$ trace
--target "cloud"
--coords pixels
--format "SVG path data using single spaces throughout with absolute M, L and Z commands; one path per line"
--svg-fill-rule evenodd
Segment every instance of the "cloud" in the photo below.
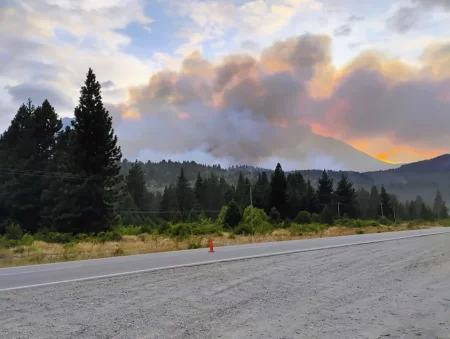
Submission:
M 36 0 L 34 1 L 9 1 L 0 3 L 0 39 L 7 48 L 0 51 L 0 77 L 4 86 L 0 87 L 0 96 L 7 96 L 8 100 L 14 100 L 9 96 L 21 97 L 24 89 L 30 90 L 28 95 L 35 102 L 45 94 L 56 108 L 59 114 L 65 116 L 73 114 L 73 106 L 69 97 L 73 99 L 79 97 L 79 87 L 83 82 L 88 68 L 92 67 L 100 79 L 110 79 L 117 87 L 113 89 L 105 87 L 103 98 L 114 103 L 124 102 L 127 98 L 127 92 L 125 88 L 132 84 L 136 85 L 145 81 L 155 65 L 149 60 L 141 60 L 123 52 L 123 48 L 130 43 L 130 37 L 118 32 L 132 22 L 150 26 L 152 20 L 144 15 L 144 0 L 119 1 L 115 0 L 101 1 L 97 4 L 86 0 L 72 2 L 51 0 Z M 16 108 L 4 112 L 10 118 L 14 115 Z M 123 72 L 124 67 L 133 71 Z M 71 36 L 69 43 L 65 36 Z M 0 128 L 4 129 L 6 126 L 2 124 Z M 66 32 L 62 36 L 59 32 Z
M 111 107 L 124 151 L 129 156 L 136 156 L 148 149 L 169 154 L 199 151 L 233 163 L 261 164 L 277 157 L 294 161 L 297 165 L 312 166 L 311 151 L 326 160 L 328 156 L 347 152 L 337 151 L 335 142 L 318 138 L 313 132 L 332 137 L 357 145 L 356 141 L 369 138 L 375 139 L 382 135 L 390 140 L 391 145 L 432 149 L 450 142 L 446 128 L 450 123 L 450 76 L 435 76 L 449 68 L 450 46 L 441 45 L 431 46 L 424 54 L 422 67 L 413 67 L 399 60 L 388 58 L 379 52 L 365 52 L 339 70 L 332 66 L 331 37 L 307 34 L 275 42 L 261 51 L 259 58 L 248 55 L 230 55 L 214 64 L 196 52 L 185 59 L 179 71 L 155 72 L 146 85 L 135 87 L 130 90 L 128 103 Z M 313 88 L 329 88 L 328 94 L 313 97 Z M 343 164 L 335 157 L 335 166 L 342 168 Z M 373 151 L 381 154 L 383 150 Z
M 348 17 L 348 21 L 351 22 L 356 22 L 363 21 L 364 19 L 364 17 L 355 15 L 350 15 L 352 16 Z
M 70 97 L 69 97 L 59 90 L 55 88 L 48 86 L 37 85 L 33 84 L 24 83 L 16 86 L 7 86 L 6 89 L 8 93 L 12 96 L 14 102 L 18 105 L 26 102 L 31 97 L 35 105 L 40 105 L 46 98 L 56 109 L 63 110 L 72 109 L 74 106 Z
M 344 24 L 334 30 L 334 35 L 337 36 L 347 36 L 351 34 L 352 30 L 351 26 L 348 24 Z
M 422 11 L 417 7 L 400 7 L 392 16 L 387 19 L 386 23 L 389 29 L 399 33 L 404 33 L 410 31 L 419 25 L 422 19 Z
M 413 2 L 425 7 L 429 7 L 433 8 L 434 7 L 443 9 L 448 10 L 450 10 L 450 2 L 447 0 L 413 0 Z

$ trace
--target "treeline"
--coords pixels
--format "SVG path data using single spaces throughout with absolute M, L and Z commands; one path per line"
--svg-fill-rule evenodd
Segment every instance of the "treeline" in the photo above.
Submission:
M 136 187 L 128 190 L 129 201 L 142 202 L 141 197 L 147 195 L 152 204 L 135 203 L 129 211 L 134 217 L 129 214 L 126 219 L 131 218 L 130 224 L 139 222 L 139 211 L 159 207 L 154 213 L 165 221 L 184 222 L 194 221 L 202 217 L 216 218 L 224 205 L 237 206 L 240 212 L 250 205 L 262 210 L 274 220 L 298 220 L 299 215 L 321 216 L 319 221 L 331 224 L 334 218 L 345 217 L 355 219 L 375 220 L 383 217 L 395 221 L 406 221 L 420 219 L 429 221 L 448 218 L 447 208 L 439 191 L 437 191 L 433 207 L 428 206 L 419 195 L 414 201 L 399 202 L 396 196 L 387 192 L 384 186 L 379 189 L 374 185 L 370 192 L 362 188 L 356 189 L 344 173 L 336 184 L 324 169 L 315 187 L 310 180 L 305 180 L 300 171 L 295 171 L 286 175 L 279 164 L 270 176 L 265 172 L 259 172 L 256 182 L 252 184 L 241 172 L 236 186 L 229 184 L 223 176 L 219 177 L 212 173 L 204 179 L 199 172 L 195 182 L 191 187 L 188 183 L 182 167 L 176 182 L 165 187 L 163 194 L 153 194 L 145 188 L 145 176 L 140 164 L 136 161 L 131 167 L 126 177 L 127 187 L 134 183 Z M 143 189 L 144 193 L 137 189 Z
M 220 219 L 218 224 L 228 227 L 237 227 L 242 220 L 253 216 L 253 212 L 263 220 L 262 212 L 273 225 L 288 224 L 291 220 L 304 225 L 310 221 L 332 225 L 336 217 L 367 219 L 388 218 L 394 221 L 418 219 L 430 220 L 448 218 L 447 209 L 441 195 L 438 190 L 433 206 L 428 206 L 419 195 L 414 201 L 402 203 L 382 185 L 379 190 L 375 186 L 369 191 L 362 188 L 357 189 L 344 173 L 336 183 L 325 169 L 316 183 L 304 178 L 300 170 L 286 174 L 279 163 L 274 171 L 269 173 L 250 167 L 234 167 L 227 172 L 218 166 L 202 166 L 203 171 L 198 171 L 198 165 L 193 162 L 176 163 L 179 168 L 177 180 L 165 186 L 163 192 L 149 189 L 149 174 L 153 179 L 170 180 L 163 173 L 173 171 L 173 165 L 170 161 L 157 163 L 158 169 L 152 174 L 147 172 L 153 163 L 121 162 L 122 155 L 112 125 L 112 119 L 102 104 L 101 87 L 93 71 L 89 69 L 71 125 L 63 129 L 61 120 L 50 103 L 46 100 L 36 108 L 30 100 L 19 108 L 9 127 L 0 137 L 0 233 L 41 232 L 57 232 L 67 234 L 88 234 L 105 232 L 121 225 L 145 225 L 163 230 L 171 222 L 198 222 L 210 219 Z M 196 181 L 188 182 L 185 170 L 192 175 L 196 168 Z M 235 182 L 226 177 L 230 173 L 239 176 Z

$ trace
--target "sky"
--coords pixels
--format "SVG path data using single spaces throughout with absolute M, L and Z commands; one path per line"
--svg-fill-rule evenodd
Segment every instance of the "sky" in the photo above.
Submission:
M 203 163 L 248 164 L 272 167 L 280 158 L 291 168 L 328 166 L 339 169 L 344 161 L 325 145 L 332 137 L 385 162 L 403 163 L 434 157 L 450 150 L 450 1 L 443 0 L 160 0 L 0 0 L 0 130 L 5 130 L 19 106 L 29 98 L 37 105 L 47 98 L 61 117 L 72 117 L 87 70 L 92 67 L 102 85 L 102 96 L 111 116 L 126 158 L 157 161 L 162 159 L 193 160 Z

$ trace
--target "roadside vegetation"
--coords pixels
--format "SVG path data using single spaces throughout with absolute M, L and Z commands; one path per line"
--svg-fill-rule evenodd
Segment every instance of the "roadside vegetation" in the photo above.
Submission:
M 272 224 L 266 220 L 257 220 L 257 225 L 253 226 L 245 221 L 233 229 L 227 227 L 220 223 L 220 219 L 214 222 L 208 218 L 194 223 L 170 223 L 162 222 L 160 226 L 151 228 L 147 225 L 139 226 L 119 226 L 111 231 L 94 234 L 81 234 L 73 235 L 68 233 L 48 232 L 39 232 L 33 235 L 28 233 L 24 234 L 19 225 L 12 225 L 7 228 L 7 233 L 0 237 L 0 267 L 5 267 L 109 257 L 201 248 L 208 248 L 210 238 L 214 240 L 214 246 L 221 246 L 325 237 L 376 233 L 450 226 L 450 220 L 443 220 L 432 222 L 416 220 L 405 223 L 394 223 L 387 220 L 365 220 L 341 218 L 336 220 L 332 226 L 323 223 L 311 222 L 302 224 L 293 222 L 287 223 Z M 254 214 L 261 216 L 261 212 L 254 208 Z

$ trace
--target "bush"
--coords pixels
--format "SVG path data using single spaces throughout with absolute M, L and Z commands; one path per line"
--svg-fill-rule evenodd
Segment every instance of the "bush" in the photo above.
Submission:
M 300 211 L 297 215 L 294 220 L 295 223 L 302 224 L 311 224 L 312 220 L 312 218 L 311 214 L 307 211 Z
M 27 233 L 23 235 L 20 241 L 20 245 L 25 246 L 31 246 L 33 244 L 34 240 L 33 236 L 32 235 Z
M 286 229 L 290 227 L 292 222 L 291 221 L 287 216 L 283 221 L 283 225 L 282 227 Z
M 112 241 L 119 241 L 123 238 L 122 237 L 117 231 L 109 231 L 107 232 L 100 232 L 97 236 L 98 240 L 103 243 L 105 242 Z
M 251 225 L 245 224 L 244 223 L 240 225 L 233 231 L 234 234 L 239 235 L 252 235 L 255 233 L 255 229 L 250 226 Z
M 190 237 L 192 234 L 192 229 L 191 224 L 184 223 L 180 223 L 178 224 L 172 225 L 171 230 L 171 235 L 176 238 L 180 240 L 186 239 Z
M 6 238 L 10 240 L 19 240 L 21 239 L 23 235 L 23 231 L 19 224 L 12 224 L 6 227 Z
M 253 214 L 253 225 L 257 225 L 261 223 L 267 223 L 269 219 L 267 215 L 263 209 L 256 208 L 251 206 L 247 206 L 244 211 L 243 215 L 242 222 L 251 225 L 252 223 L 252 212 Z
M 158 234 L 164 234 L 170 232 L 170 226 L 168 222 L 164 220 L 161 220 L 157 227 L 157 230 Z
M 274 227 L 268 222 L 262 222 L 264 223 L 259 223 L 255 226 L 253 227 L 254 233 L 261 234 L 269 234 L 273 232 L 274 231 Z
M 322 210 L 321 216 L 320 214 L 321 222 L 330 226 L 334 224 L 334 219 L 333 214 L 331 210 L 328 206 L 324 206 L 326 207 Z
M 76 239 L 71 233 L 48 232 L 45 231 L 43 232 L 39 232 L 34 235 L 34 239 L 36 240 L 43 241 L 49 243 L 58 243 L 63 244 L 68 243 Z
M 386 225 L 388 226 L 392 225 L 392 221 L 386 217 L 383 216 L 378 218 L 378 222 L 382 225 Z
M 280 214 L 275 207 L 272 207 L 271 212 L 270 210 L 269 218 L 270 222 L 274 225 L 276 225 L 280 224 L 282 220 L 281 221 L 281 216 Z
M 232 228 L 238 226 L 242 218 L 242 214 L 240 209 L 237 203 L 233 200 L 228 204 L 228 205 L 224 218 L 223 222 L 225 227 Z
M 311 217 L 312 224 L 313 223 L 321 223 L 321 218 L 319 214 L 315 213 L 313 213 Z

